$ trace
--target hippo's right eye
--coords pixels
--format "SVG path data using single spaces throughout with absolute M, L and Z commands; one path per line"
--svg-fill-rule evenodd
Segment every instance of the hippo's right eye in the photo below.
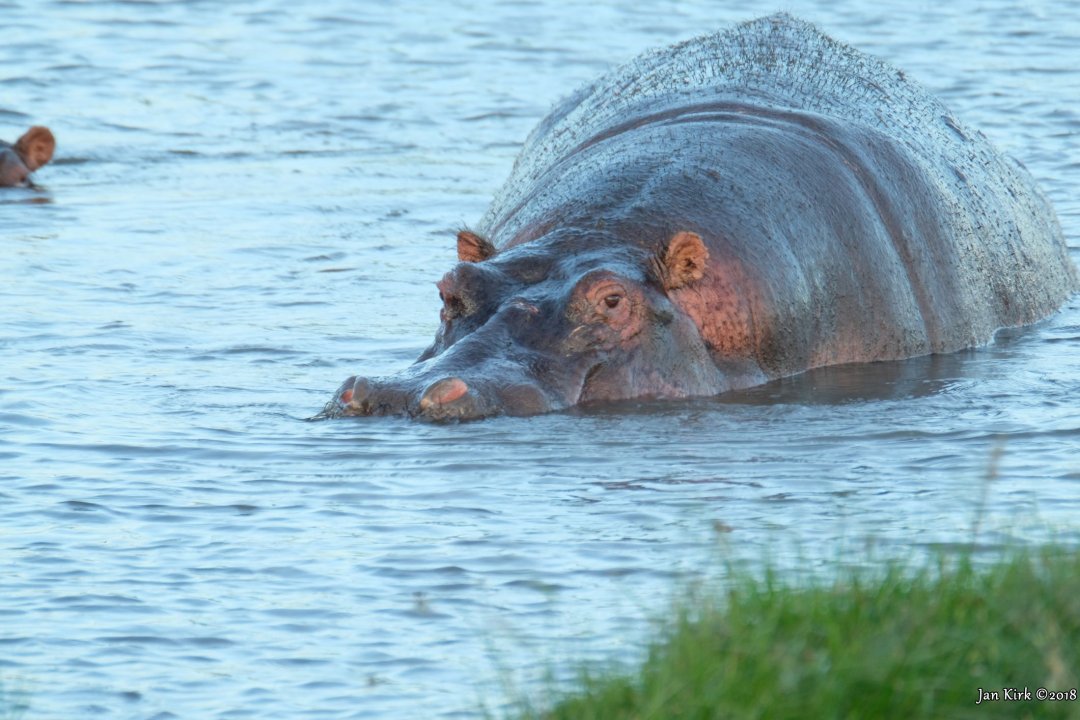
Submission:
M 617 307 L 622 299 L 622 296 L 619 294 L 611 294 L 604 297 L 604 302 L 608 308 L 613 309 Z

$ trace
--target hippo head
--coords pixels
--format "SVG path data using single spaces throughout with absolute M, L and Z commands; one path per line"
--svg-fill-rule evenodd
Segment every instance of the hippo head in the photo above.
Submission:
M 13 144 L 9 146 L 0 142 L 0 187 L 11 187 L 24 185 L 28 182 L 29 174 L 51 161 L 55 148 L 55 138 L 49 129 L 41 126 L 33 126 Z
M 715 394 L 726 387 L 693 321 L 671 298 L 672 291 L 689 289 L 703 277 L 709 252 L 698 234 L 678 231 L 659 247 L 630 244 L 599 232 L 556 231 L 540 239 L 497 252 L 489 242 L 466 230 L 458 235 L 459 263 L 436 284 L 442 301 L 441 325 L 432 345 L 404 372 L 384 378 L 350 378 L 342 385 L 324 413 L 331 416 L 400 414 L 434 420 L 477 418 L 501 414 L 532 415 L 593 401 L 635 398 L 670 398 Z

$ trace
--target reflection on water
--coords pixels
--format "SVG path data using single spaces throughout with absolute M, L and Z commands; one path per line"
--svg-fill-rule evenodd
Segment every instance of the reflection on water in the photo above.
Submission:
M 481 701 L 499 706 L 509 677 L 513 692 L 539 692 L 549 668 L 561 676 L 584 658 L 631 660 L 676 585 L 719 570 L 716 557 L 753 564 L 764 558 L 808 572 L 866 558 L 866 545 L 903 558 L 969 541 L 995 448 L 1002 449 L 978 538 L 980 545 L 1076 538 L 1080 300 L 1033 329 L 1003 331 L 988 349 L 904 362 L 827 368 L 717 399 L 588 407 L 557 415 L 439 426 L 388 418 L 305 423 L 346 375 L 393 373 L 428 345 L 438 322 L 435 282 L 454 261 L 454 230 L 480 217 L 528 131 L 561 95 L 641 50 L 746 18 L 743 8 L 663 1 L 634 9 L 607 2 L 429 4 L 396 15 L 372 3 L 262 1 L 243 5 L 191 2 L 7 3 L 0 13 L 12 41 L 0 48 L 0 138 L 38 122 L 56 131 L 60 154 L 38 174 L 39 189 L 0 190 L 0 558 L 0 682 L 28 689 L 32 717 L 476 717 Z M 802 0 L 785 6 L 848 42 L 885 57 L 941 94 L 956 114 L 1025 162 L 1055 201 L 1075 255 L 1080 219 L 1077 187 L 1080 9 L 1069 3 L 836 4 Z
M 804 374 L 725 396 L 722 401 L 755 404 L 768 404 L 781 403 L 830 406 L 856 402 L 914 399 L 947 392 L 965 382 L 965 374 L 969 369 L 974 352 L 963 352 L 950 355 L 935 355 L 899 362 L 887 362 L 824 367 L 812 370 Z

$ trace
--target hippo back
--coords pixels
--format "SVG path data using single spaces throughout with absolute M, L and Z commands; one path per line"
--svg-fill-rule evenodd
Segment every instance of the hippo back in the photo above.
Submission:
M 892 353 L 897 357 L 954 350 L 988 341 L 998 327 L 1029 323 L 1050 314 L 1077 286 L 1077 277 L 1052 208 L 1024 167 L 995 150 L 981 132 L 967 128 L 930 94 L 885 63 L 828 38 L 810 24 L 781 13 L 646 54 L 613 71 L 564 100 L 528 137 L 511 173 L 477 229 L 502 248 L 538 237 L 545 216 L 581 201 L 584 182 L 594 182 L 614 164 L 626 165 L 633 142 L 606 142 L 668 120 L 689 108 L 723 107 L 729 115 L 745 112 L 796 118 L 805 125 L 849 128 L 851 137 L 870 138 L 863 146 L 888 144 L 887 152 L 919 179 L 918 193 L 931 198 L 933 230 L 911 223 L 889 228 L 896 254 L 907 266 L 914 292 L 954 296 L 935 311 L 924 298 L 923 314 L 937 313 L 926 325 L 948 326 L 949 316 L 962 315 L 957 329 L 942 327 L 930 334 L 938 339 Z M 883 176 L 876 192 L 894 196 L 907 188 L 886 168 L 857 169 L 855 174 Z M 904 197 L 883 197 L 898 217 L 904 215 Z M 605 143 L 613 148 L 607 155 L 594 149 Z M 845 360 L 889 358 L 852 355 Z M 688 134 L 680 142 L 699 142 Z

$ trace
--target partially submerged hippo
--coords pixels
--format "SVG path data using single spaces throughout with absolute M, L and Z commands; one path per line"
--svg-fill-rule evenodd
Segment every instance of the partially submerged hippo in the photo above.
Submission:
M 899 359 L 983 345 L 1002 327 L 1031 323 L 1054 311 L 1079 285 L 1054 212 L 1025 169 L 999 152 L 898 70 L 830 39 L 811 25 L 781 13 L 644 55 L 566 98 L 531 134 L 508 180 L 476 229 L 458 234 L 459 263 L 437 283 L 443 306 L 435 342 L 406 370 L 392 377 L 347 379 L 325 411 L 329 415 L 400 414 L 436 419 L 543 413 L 590 401 L 708 396 L 831 364 Z
M 33 126 L 12 145 L 0 140 L 0 187 L 22 186 L 28 184 L 30 173 L 47 164 L 52 158 L 55 148 L 55 138 L 48 128 L 41 126 Z

